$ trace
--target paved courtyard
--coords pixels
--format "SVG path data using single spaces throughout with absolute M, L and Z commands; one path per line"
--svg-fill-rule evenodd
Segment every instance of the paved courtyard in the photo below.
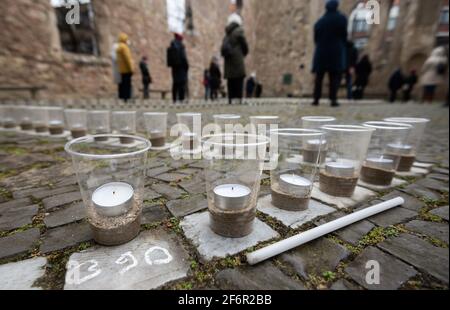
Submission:
M 244 240 L 225 240 L 212 236 L 205 222 L 206 211 L 205 186 L 201 162 L 192 160 L 174 161 L 167 152 L 151 152 L 148 164 L 142 231 L 139 237 L 128 244 L 111 248 L 96 245 L 87 224 L 78 187 L 70 159 L 63 149 L 65 141 L 10 132 L 0 131 L 0 275 L 0 288 L 71 289 L 155 289 L 331 289 L 336 290 L 359 289 L 449 289 L 449 214 L 448 199 L 449 165 L 449 110 L 437 105 L 402 104 L 391 105 L 376 100 L 359 104 L 345 103 L 338 109 L 333 109 L 324 104 L 318 108 L 286 99 L 235 106 L 193 103 L 184 106 L 140 104 L 135 109 L 152 111 L 164 109 L 170 113 L 169 122 L 175 124 L 175 112 L 198 111 L 203 113 L 203 123 L 212 122 L 212 114 L 233 113 L 242 115 L 245 122 L 250 115 L 280 115 L 283 127 L 297 127 L 305 115 L 335 115 L 341 123 L 357 123 L 397 116 L 426 117 L 432 120 L 428 127 L 413 174 L 397 176 L 397 187 L 387 190 L 359 185 L 357 197 L 346 202 L 317 195 L 308 214 L 281 214 L 265 205 L 266 196 L 270 193 L 267 172 L 263 177 L 254 235 Z M 396 196 L 403 196 L 406 202 L 403 206 L 355 224 L 256 266 L 250 266 L 244 261 L 246 253 L 370 205 Z M 380 265 L 380 285 L 372 285 L 366 282 L 367 262 L 376 260 Z

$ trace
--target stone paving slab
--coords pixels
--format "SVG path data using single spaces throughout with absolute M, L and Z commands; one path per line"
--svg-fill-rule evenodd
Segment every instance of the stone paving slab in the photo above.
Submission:
M 71 185 L 67 186 L 50 189 L 37 191 L 34 192 L 29 195 L 36 199 L 42 199 L 53 196 L 67 193 L 79 191 L 79 187 L 76 185 Z
M 258 210 L 280 221 L 285 225 L 295 229 L 304 225 L 312 221 L 318 217 L 326 215 L 336 211 L 335 209 L 327 206 L 321 203 L 314 200 L 310 200 L 310 204 L 308 209 L 304 211 L 296 212 L 292 212 L 283 210 L 276 207 L 272 205 L 271 199 L 272 199 L 271 195 L 258 199 Z
M 418 237 L 407 234 L 403 234 L 399 236 L 385 241 L 379 244 L 378 247 L 387 252 L 431 275 L 448 285 L 449 281 L 449 253 L 448 249 L 441 248 L 434 246 L 428 242 Z
M 178 199 L 179 198 L 185 194 L 185 192 L 177 187 L 171 186 L 167 184 L 163 184 L 159 183 L 160 184 L 152 184 L 151 189 L 165 197 L 170 200 Z
M 187 175 L 178 173 L 164 173 L 154 177 L 156 179 L 169 183 L 174 182 L 178 182 L 188 177 Z
M 28 206 L 33 204 L 31 199 L 29 198 L 23 198 L 21 199 L 17 199 L 8 201 L 0 204 L 0 209 L 9 208 L 23 207 Z
M 92 239 L 92 233 L 90 228 L 87 223 L 77 223 L 48 230 L 43 237 L 43 241 L 40 247 L 40 252 L 45 254 L 51 252 L 73 246 L 77 245 L 79 243 L 88 241 Z
M 407 209 L 406 209 L 399 206 L 392 209 L 376 215 L 369 218 L 368 220 L 373 223 L 379 226 L 384 227 L 388 227 L 397 224 L 403 223 L 408 221 L 418 216 L 417 212 Z M 379 202 L 377 201 L 372 203 L 375 204 Z
M 434 166 L 436 165 L 432 163 L 425 163 L 419 162 L 415 162 L 413 165 L 413 167 L 425 169 L 430 169 Z
M 346 248 L 326 238 L 321 238 L 304 245 L 303 245 L 288 253 L 283 254 L 279 257 L 284 263 L 292 267 L 298 275 L 307 280 L 310 276 L 322 276 L 324 272 L 330 271 L 334 271 L 338 265 L 340 261 L 344 260 L 350 253 Z
M 141 225 L 149 224 L 153 224 L 154 223 L 163 221 L 169 218 L 169 214 L 166 210 L 165 206 L 161 204 L 157 203 L 153 204 L 145 204 L 142 213 Z
M 350 290 L 353 291 L 357 290 L 361 290 L 361 288 L 355 284 L 345 279 L 341 279 L 333 283 L 333 284 L 330 288 L 331 290 L 342 291 Z
M 405 201 L 405 202 L 401 207 L 405 208 L 406 209 L 418 212 L 423 208 L 426 206 L 425 203 L 416 198 L 415 197 L 400 191 L 396 190 L 380 198 L 381 200 L 386 201 L 393 199 L 397 197 L 402 197 Z
M 190 197 L 187 199 L 175 200 L 167 202 L 167 207 L 173 216 L 178 217 L 183 217 L 195 213 L 199 211 L 204 210 L 208 207 L 208 202 L 204 195 L 198 195 L 196 196 Z
M 440 181 L 447 183 L 449 183 L 449 175 L 447 174 L 443 174 L 434 173 L 427 175 L 427 179 L 428 178 Z
M 373 229 L 376 226 L 367 220 L 363 220 L 334 232 L 334 234 L 344 241 L 355 246 L 358 245 L 359 241 Z M 317 221 L 315 224 L 317 226 L 322 225 L 331 221 L 342 217 L 347 214 L 340 212 L 336 212 L 325 218 Z
M 447 221 L 449 221 L 449 206 L 444 206 L 446 207 L 443 207 L 430 211 L 431 214 L 438 216 L 446 220 Z
M 152 178 L 162 174 L 168 172 L 172 170 L 172 168 L 165 166 L 161 166 L 163 167 L 159 167 L 147 170 L 146 175 L 148 177 L 152 177 Z
M 373 191 L 381 192 L 388 191 L 396 187 L 401 186 L 407 184 L 407 181 L 401 179 L 395 178 L 394 178 L 391 185 L 387 186 L 382 186 L 374 185 L 366 183 L 361 180 L 358 181 L 358 185 L 364 187 Z
M 193 179 L 180 182 L 178 185 L 190 194 L 195 195 L 202 194 L 206 192 L 206 186 L 205 181 L 201 179 L 198 177 L 194 177 Z
M 221 289 L 228 290 L 302 290 L 307 289 L 299 282 L 295 281 L 284 274 L 271 263 L 267 262 L 256 266 L 248 267 L 242 267 L 238 269 L 226 269 L 219 272 L 216 276 L 216 283 Z
M 407 193 L 418 198 L 425 198 L 431 200 L 440 200 L 441 196 L 437 193 L 434 191 L 428 189 L 415 183 L 410 185 L 409 185 L 401 191 L 403 191 Z
M 144 192 L 144 201 L 150 201 L 156 199 L 158 199 L 162 197 L 162 195 L 160 194 L 148 187 L 145 187 Z
M 67 207 L 63 209 L 59 209 L 56 211 L 52 212 L 45 216 L 44 221 L 45 225 L 49 228 L 53 228 L 64 225 L 79 221 L 86 217 L 86 210 L 83 202 L 79 202 L 81 203 L 76 203 Z
M 432 172 L 436 173 L 449 175 L 449 170 L 450 169 L 446 168 L 433 167 L 432 170 Z
M 180 224 L 187 238 L 194 244 L 202 259 L 206 261 L 209 261 L 215 258 L 223 258 L 229 255 L 234 255 L 258 244 L 258 243 L 279 237 L 279 234 L 264 223 L 257 219 L 255 219 L 253 232 L 249 235 L 243 238 L 225 238 L 214 233 L 209 226 L 209 211 L 191 215 L 184 218 Z
M 147 290 L 157 288 L 171 281 L 178 280 L 186 277 L 189 270 L 189 259 L 188 254 L 181 244 L 180 240 L 174 234 L 170 234 L 161 229 L 142 232 L 136 239 L 124 245 L 113 247 L 96 246 L 85 251 L 71 255 L 68 262 L 64 290 Z
M 398 289 L 414 276 L 417 275 L 417 271 L 412 267 L 397 259 L 385 253 L 374 247 L 368 247 L 352 262 L 345 268 L 345 272 L 357 283 L 367 289 L 372 290 L 391 290 Z M 367 269 L 367 264 L 371 261 L 376 261 L 379 265 L 380 275 L 379 284 L 373 283 L 367 283 L 366 278 L 368 272 L 374 268 L 372 264 Z
M 319 184 L 317 182 L 313 188 L 312 194 L 312 198 L 323 202 L 329 205 L 335 206 L 339 209 L 344 209 L 351 208 L 362 202 L 366 201 L 373 197 L 377 195 L 375 192 L 359 186 L 356 187 L 354 195 L 350 198 L 339 197 L 335 197 L 322 192 L 319 188 Z
M 23 254 L 33 249 L 34 245 L 36 244 L 38 240 L 40 235 L 40 231 L 36 228 L 32 228 L 23 232 L 18 232 L 12 235 L 6 237 L 0 238 L 0 259 L 13 257 L 17 255 Z
M 40 287 L 34 287 L 33 285 L 35 281 L 42 277 L 45 273 L 45 267 L 47 263 L 47 259 L 45 258 L 40 257 L 31 259 L 13 263 L 6 264 L 0 266 L 0 290 L 40 290 Z
M 23 226 L 31 224 L 34 216 L 38 214 L 39 206 L 37 205 L 29 205 L 31 206 L 13 207 L 6 207 L 0 208 L 0 231 L 7 231 L 19 228 Z
M 59 207 L 65 205 L 72 203 L 76 201 L 80 201 L 82 199 L 81 194 L 79 190 L 70 193 L 66 193 L 46 198 L 42 201 L 44 206 L 47 211 L 50 211 Z
M 448 193 L 449 191 L 449 187 L 448 183 L 446 183 L 436 180 L 430 178 L 426 178 L 416 182 L 415 184 L 422 186 L 428 189 L 440 192 L 444 192 Z
M 432 237 L 436 238 L 449 244 L 449 225 L 446 223 L 436 223 L 416 220 L 410 222 L 405 225 L 405 228 L 411 231 L 415 232 Z
M 400 177 L 422 177 L 429 173 L 429 170 L 422 168 L 416 167 L 412 167 L 411 171 L 407 172 L 396 172 L 396 175 Z

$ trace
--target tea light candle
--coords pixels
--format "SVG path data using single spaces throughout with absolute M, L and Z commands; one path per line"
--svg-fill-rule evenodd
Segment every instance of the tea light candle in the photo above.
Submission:
M 101 186 L 95 190 L 92 196 L 92 201 L 97 212 L 98 213 L 104 216 L 111 217 L 116 217 L 124 214 L 128 212 L 131 208 L 133 203 L 134 191 L 133 187 L 127 183 L 119 182 L 112 182 Z
M 412 151 L 412 146 L 410 145 L 399 144 L 401 143 L 397 144 L 388 144 L 387 149 L 388 152 L 399 155 L 409 155 Z
M 151 139 L 155 139 L 164 138 L 165 136 L 163 132 L 164 131 L 158 130 L 152 130 L 151 132 L 150 130 L 150 135 Z
M 349 177 L 353 177 L 355 170 L 355 168 L 353 164 L 340 162 L 334 162 L 326 164 L 325 169 L 328 174 L 338 177 L 349 178 Z
M 320 151 L 318 150 L 324 151 L 327 143 L 325 140 L 314 139 L 312 140 L 308 140 L 306 144 L 306 149 L 312 151 Z
M 63 125 L 62 121 L 57 120 L 53 120 L 49 122 L 49 126 L 54 127 L 59 127 Z
M 386 158 L 380 157 L 382 158 L 367 158 L 366 161 L 366 165 L 373 168 L 378 169 L 389 170 L 393 170 L 394 168 L 394 160 Z
M 246 208 L 250 199 L 251 193 L 251 189 L 243 185 L 237 184 L 227 184 L 218 186 L 214 190 L 214 203 L 217 208 L 224 210 L 241 210 Z
M 279 181 L 279 185 L 281 190 L 289 194 L 300 195 L 308 195 L 312 185 L 311 181 L 305 178 L 298 175 L 292 174 L 284 174 L 280 176 Z

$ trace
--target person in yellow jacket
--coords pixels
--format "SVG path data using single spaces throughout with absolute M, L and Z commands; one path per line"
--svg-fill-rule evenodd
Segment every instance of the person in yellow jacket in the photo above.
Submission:
M 132 76 L 134 72 L 134 63 L 129 46 L 128 39 L 128 35 L 124 33 L 120 33 L 118 46 L 116 50 L 116 59 L 119 72 L 121 76 L 121 81 L 119 85 L 119 98 L 125 101 L 129 100 L 132 96 Z

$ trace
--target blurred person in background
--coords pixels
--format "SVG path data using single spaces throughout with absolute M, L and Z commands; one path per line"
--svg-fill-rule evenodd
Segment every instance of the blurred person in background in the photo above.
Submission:
M 143 56 L 139 64 L 140 69 L 142 77 L 143 89 L 143 95 L 144 99 L 149 99 L 150 97 L 150 84 L 152 83 L 152 79 L 148 65 L 148 58 L 145 56 Z
M 436 47 L 432 52 L 430 56 L 426 61 L 423 66 L 421 72 L 421 76 L 420 83 L 423 88 L 423 94 L 422 101 L 425 103 L 429 103 L 431 104 L 434 100 L 435 93 L 437 88 L 445 83 L 448 69 L 448 65 L 447 52 L 444 47 Z
M 220 87 L 221 87 L 222 79 L 222 74 L 220 70 L 219 63 L 219 59 L 215 56 L 214 56 L 211 61 L 209 69 L 210 86 L 211 96 L 211 100 L 215 100 L 218 99 Z
M 325 75 L 328 74 L 329 78 L 329 97 L 332 107 L 338 107 L 337 95 L 342 73 L 346 71 L 347 51 L 347 19 L 338 9 L 339 5 L 339 1 L 335 0 L 328 0 L 326 3 L 326 12 L 314 26 L 314 40 L 316 47 L 314 55 L 313 66 L 312 72 L 315 74 L 314 99 L 313 105 L 318 107 L 322 94 L 322 86 Z
M 256 83 L 256 73 L 253 72 L 249 78 L 247 79 L 246 86 L 246 98 L 253 98 L 255 93 Z
M 185 100 L 187 89 L 188 78 L 189 64 L 187 56 L 185 47 L 183 43 L 183 38 L 182 34 L 175 33 L 174 38 L 171 43 L 167 51 L 167 64 L 172 70 L 172 77 L 173 81 L 172 86 L 172 92 L 173 102 L 176 103 L 177 101 L 182 102 Z
M 403 74 L 401 68 L 398 68 L 398 69 L 394 71 L 390 77 L 388 84 L 389 92 L 390 90 L 389 103 L 393 103 L 397 101 L 397 95 L 398 91 L 402 89 L 404 84 L 405 79 Z
M 127 102 L 132 96 L 132 76 L 134 72 L 134 63 L 129 46 L 128 35 L 124 33 L 120 33 L 119 38 L 119 42 L 116 51 L 116 59 L 119 72 L 121 76 L 121 80 L 119 86 L 119 98 Z
M 372 65 L 370 59 L 368 55 L 364 55 L 361 59 L 356 65 L 355 70 L 355 81 L 353 99 L 360 100 L 364 98 L 365 89 L 369 83 L 370 76 L 373 70 Z
M 414 88 L 418 81 L 417 71 L 414 69 L 412 71 L 411 69 L 409 76 L 406 77 L 404 82 L 405 82 L 404 86 L 403 87 L 403 102 L 406 103 L 410 101 L 411 99 L 411 95 L 414 89 Z
M 353 42 L 349 40 L 348 42 L 347 40 L 347 63 L 346 61 L 347 68 L 345 74 L 347 97 L 349 100 L 353 99 L 353 77 L 355 73 L 355 68 L 357 64 L 358 60 L 358 51 L 355 46 Z
M 240 103 L 242 103 L 244 83 L 245 75 L 246 77 L 245 58 L 249 54 L 249 49 L 242 25 L 243 24 L 242 19 L 237 13 L 232 13 L 228 19 L 226 29 L 226 34 L 222 44 L 221 54 L 225 61 L 224 70 L 224 78 L 227 79 L 229 104 L 232 104 L 234 99 L 238 99 Z

